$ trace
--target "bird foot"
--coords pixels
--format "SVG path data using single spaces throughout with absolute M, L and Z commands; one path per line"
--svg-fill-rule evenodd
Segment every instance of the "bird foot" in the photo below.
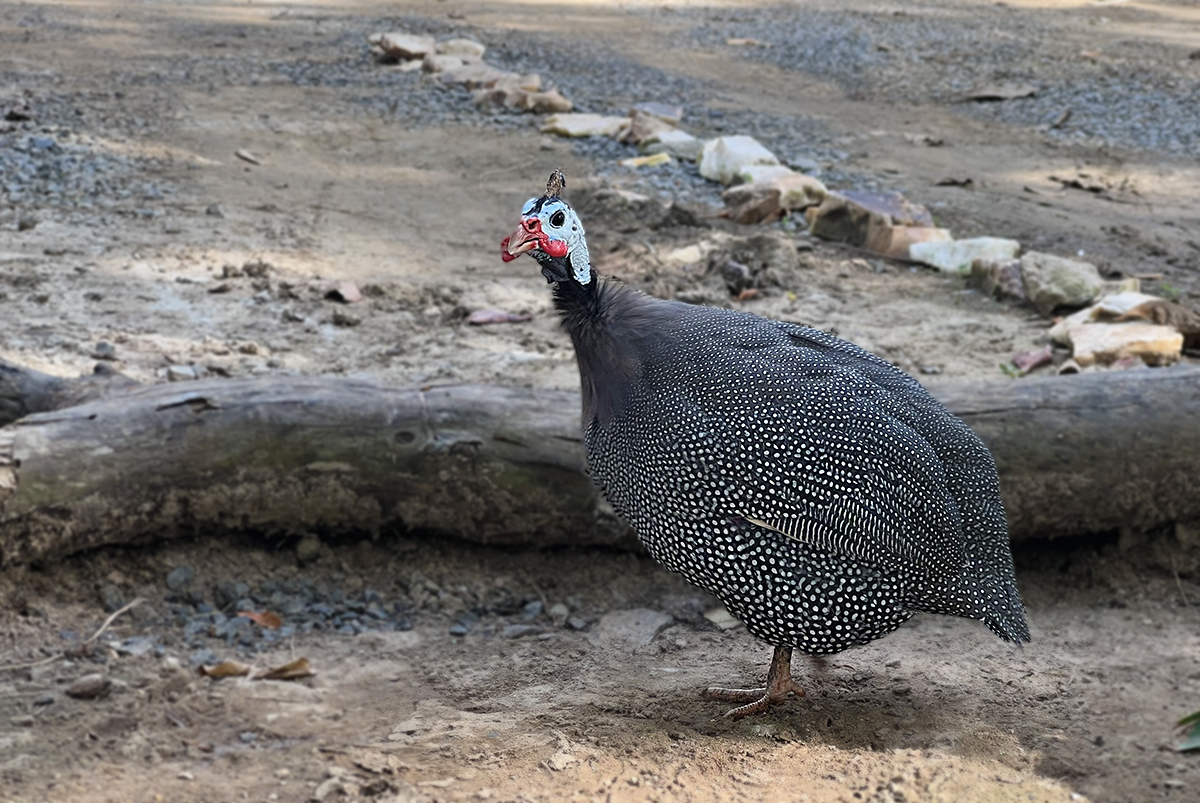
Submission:
M 783 703 L 790 696 L 803 697 L 805 693 L 802 687 L 789 676 L 784 684 L 777 684 L 775 688 L 741 689 L 733 689 L 714 687 L 706 690 L 706 695 L 714 699 L 732 702 L 746 703 L 728 711 L 724 716 L 728 718 L 739 719 L 753 713 L 765 713 L 771 706 Z
M 790 668 L 791 648 L 777 647 L 769 669 L 766 688 L 752 689 L 731 689 L 715 687 L 706 690 L 706 694 L 712 698 L 745 704 L 727 712 L 724 716 L 735 719 L 739 719 L 750 714 L 766 712 L 773 705 L 782 704 L 791 694 L 800 697 L 805 695 L 803 688 L 792 678 Z

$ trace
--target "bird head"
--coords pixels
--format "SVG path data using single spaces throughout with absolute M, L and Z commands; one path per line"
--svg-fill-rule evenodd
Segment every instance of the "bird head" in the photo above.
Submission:
M 592 280 L 590 261 L 582 223 L 570 205 L 558 196 L 565 183 L 563 174 L 556 170 L 551 175 L 545 195 L 529 200 L 522 209 L 520 224 L 514 233 L 501 242 L 501 257 L 506 263 L 527 252 L 539 262 L 543 274 L 549 283 L 574 281 L 580 285 L 588 285 Z

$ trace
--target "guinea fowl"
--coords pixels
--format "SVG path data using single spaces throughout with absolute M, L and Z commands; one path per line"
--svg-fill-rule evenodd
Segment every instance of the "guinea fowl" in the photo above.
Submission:
M 653 558 L 718 597 L 752 634 L 775 647 L 765 689 L 708 689 L 712 697 L 745 703 L 727 713 L 734 718 L 761 711 L 802 690 L 790 675 L 793 648 L 812 655 L 830 654 L 880 638 L 920 611 L 980 619 L 1004 641 L 1027 642 L 1030 636 L 1018 590 L 994 461 L 978 437 L 907 374 L 855 345 L 819 330 L 741 312 L 656 299 L 597 275 L 591 267 L 583 225 L 559 194 L 566 182 L 556 170 L 543 196 L 526 202 L 518 229 L 501 244 L 505 262 L 527 252 L 538 261 L 575 350 L 582 383 L 583 425 L 590 473 L 614 508 L 631 523 Z

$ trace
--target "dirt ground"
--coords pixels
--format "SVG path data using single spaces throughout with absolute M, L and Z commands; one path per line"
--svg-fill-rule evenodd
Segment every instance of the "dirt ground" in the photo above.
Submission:
M 765 715 L 731 723 L 698 691 L 707 684 L 745 685 L 763 678 L 769 650 L 738 628 L 721 630 L 702 615 L 715 601 L 637 555 L 601 552 L 518 553 L 394 533 L 374 543 L 325 543 L 317 559 L 298 562 L 294 546 L 217 533 L 194 542 L 137 550 L 109 550 L 0 575 L 0 666 L 43 662 L 105 621 L 104 588 L 147 601 L 117 619 L 98 643 L 150 635 L 159 649 L 136 657 L 107 647 L 0 673 L 0 801 L 150 801 L 459 800 L 1135 801 L 1192 799 L 1200 785 L 1200 756 L 1173 753 L 1172 721 L 1200 705 L 1200 584 L 1175 534 L 1022 547 L 1017 562 L 1035 641 L 1021 651 L 1000 643 L 977 623 L 921 616 L 889 638 L 820 662 L 797 658 L 795 672 L 809 694 Z M 765 4 L 528 2 L 290 3 L 0 2 L 0 111 L 25 103 L 35 123 L 0 122 L 0 133 L 53 137 L 93 185 L 66 201 L 43 175 L 0 190 L 0 357 L 56 374 L 88 373 L 99 356 L 142 381 L 163 381 L 171 365 L 226 377 L 287 372 L 368 376 L 390 383 L 485 381 L 576 387 L 574 359 L 532 261 L 500 262 L 497 245 L 553 167 L 579 178 L 566 195 L 606 185 L 645 190 L 645 181 L 584 149 L 539 135 L 534 121 L 496 121 L 412 76 L 403 77 L 365 55 L 365 34 L 415 24 L 499 44 L 517 36 L 690 81 L 709 110 L 818 124 L 842 153 L 835 170 L 906 190 L 960 236 L 992 234 L 1065 255 L 1082 251 L 1112 276 L 1159 275 L 1142 286 L 1195 307 L 1200 295 L 1200 170 L 1193 159 L 1054 136 L 1048 129 L 990 122 L 946 101 L 906 102 L 746 57 L 739 48 L 697 45 L 692 26 L 753 22 Z M 999 365 L 1043 342 L 1048 322 L 1027 309 L 983 299 L 953 278 L 798 237 L 800 266 L 787 285 L 731 306 L 835 329 L 919 376 L 1001 378 Z M 297 634 L 254 657 L 260 667 L 306 656 L 318 675 L 293 683 L 197 677 L 165 577 L 186 563 L 209 602 L 216 582 L 318 582 L 398 599 L 412 612 L 410 631 Z M 1026 32 L 1071 52 L 1100 52 L 1113 70 L 1154 67 L 1193 84 L 1200 72 L 1200 14 L 1186 3 L 1019 1 L 1006 4 Z M 685 199 L 712 228 L 618 231 L 603 219 L 586 219 L 599 269 L 654 289 L 680 289 L 701 252 L 744 233 L 706 217 L 696 197 Z M 924 0 L 902 7 L 933 22 L 998 13 L 993 3 Z M 101 699 L 75 699 L 64 692 L 81 674 L 102 670 L 114 683 Z M 533 315 L 529 323 L 473 328 L 463 318 L 482 307 Z M 345 280 L 362 289 L 364 301 L 342 305 L 325 294 Z M 1103 192 L 1067 188 L 1050 177 L 1076 177 Z M 548 614 L 559 602 L 577 619 L 563 627 Z M 891 4 L 870 4 L 855 13 L 893 14 Z M 448 632 L 465 614 L 473 618 L 465 636 Z M 914 134 L 945 140 L 941 148 L 914 144 Z M 1076 67 L 1047 63 L 1047 81 Z M 969 188 L 936 184 L 945 178 L 973 179 Z

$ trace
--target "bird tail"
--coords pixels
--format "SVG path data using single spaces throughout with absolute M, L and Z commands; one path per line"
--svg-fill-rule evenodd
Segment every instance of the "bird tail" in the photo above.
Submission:
M 1023 604 L 1015 584 L 1012 580 L 1000 579 L 999 586 L 988 601 L 981 617 L 986 625 L 1000 638 L 1005 641 L 1010 641 L 1019 645 L 1031 641 L 1030 633 Z

